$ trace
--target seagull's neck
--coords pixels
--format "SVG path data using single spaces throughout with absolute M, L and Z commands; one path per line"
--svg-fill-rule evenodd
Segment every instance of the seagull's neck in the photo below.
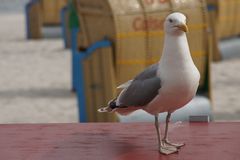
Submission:
M 193 63 L 190 52 L 188 43 L 187 38 L 185 33 L 184 33 L 180 35 L 172 35 L 166 34 L 165 36 L 163 50 L 163 54 L 161 58 L 160 63 L 168 65 L 173 65 L 179 67 L 191 63 Z

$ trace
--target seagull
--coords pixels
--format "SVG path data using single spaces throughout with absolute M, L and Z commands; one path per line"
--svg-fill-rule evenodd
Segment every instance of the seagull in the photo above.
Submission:
M 186 33 L 188 32 L 188 28 L 186 24 L 186 16 L 179 12 L 174 12 L 167 16 L 164 21 L 164 42 L 162 56 L 159 61 L 159 62 L 148 67 L 134 78 L 119 86 L 118 88 L 122 89 L 119 95 L 114 99 L 109 102 L 107 107 L 103 107 L 98 110 L 100 112 L 115 112 L 121 115 L 127 115 L 139 109 L 141 109 L 154 116 L 155 116 L 155 125 L 157 133 L 158 147 L 159 152 L 166 155 L 179 152 L 178 151 L 185 143 L 171 143 L 168 139 L 168 126 L 171 115 L 174 111 L 184 106 L 194 98 L 199 84 L 200 76 L 199 72 L 192 59 L 187 39 Z M 167 112 L 165 130 L 163 138 L 161 138 L 161 133 L 159 128 L 158 115 L 163 112 Z

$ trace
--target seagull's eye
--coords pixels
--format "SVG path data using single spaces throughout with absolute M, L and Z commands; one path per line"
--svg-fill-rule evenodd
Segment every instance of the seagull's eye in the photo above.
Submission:
M 169 22 L 172 23 L 174 21 L 171 19 L 169 19 Z

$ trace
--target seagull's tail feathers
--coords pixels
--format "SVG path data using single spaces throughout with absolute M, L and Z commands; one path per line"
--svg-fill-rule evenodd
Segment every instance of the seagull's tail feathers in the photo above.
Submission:
M 116 99 L 112 99 L 114 100 L 109 101 L 108 106 L 104 107 L 100 107 L 102 108 L 98 109 L 98 112 L 104 113 L 107 112 L 109 113 L 116 112 L 117 114 L 125 116 L 130 114 L 138 109 L 142 109 L 141 108 L 135 107 L 127 107 L 121 106 L 121 107 L 116 105 Z
M 98 112 L 104 113 L 105 112 L 111 112 L 117 108 L 116 101 L 116 99 L 114 99 L 108 102 L 108 106 L 106 107 L 101 107 L 99 110 L 98 108 Z
M 114 109 L 109 106 L 105 107 L 103 107 L 99 109 L 98 108 L 98 112 L 103 113 L 107 113 L 105 112 L 110 113 L 114 112 L 116 113 L 123 116 L 126 116 L 130 114 L 135 111 L 136 111 L 136 108 L 129 108 L 131 107 L 127 108 L 129 107 L 123 108 L 125 107 L 121 108 L 117 108 L 119 107 L 114 108 Z
M 103 113 L 108 112 L 112 112 L 112 109 L 109 107 L 100 107 L 102 108 L 98 109 L 98 112 Z

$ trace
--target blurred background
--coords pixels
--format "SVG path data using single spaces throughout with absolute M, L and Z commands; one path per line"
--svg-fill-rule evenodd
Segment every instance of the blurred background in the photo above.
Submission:
M 117 95 L 116 86 L 133 77 L 147 66 L 158 61 L 160 57 L 163 40 L 162 24 L 164 17 L 173 11 L 180 11 L 187 15 L 190 32 L 188 36 L 191 51 L 194 61 L 201 73 L 201 81 L 197 96 L 186 108 L 175 115 L 177 120 L 188 120 L 192 117 L 202 117 L 206 116 L 215 121 L 236 121 L 240 120 L 240 21 L 240 0 L 174 0 L 170 1 L 146 0 L 24 0 L 0 0 L 0 123 L 47 123 L 84 122 L 97 122 L 116 121 L 117 117 L 105 114 L 99 115 L 96 110 L 101 106 L 106 105 L 108 101 Z M 144 112 L 125 118 L 120 117 L 120 121 L 139 121 L 135 116 L 140 114 L 142 118 L 140 121 L 150 121 L 148 117 Z

